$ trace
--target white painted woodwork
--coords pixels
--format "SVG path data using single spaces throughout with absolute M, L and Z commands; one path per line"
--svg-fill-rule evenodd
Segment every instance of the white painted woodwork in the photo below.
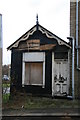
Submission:
M 69 60 L 69 54 L 68 56 L 68 60 L 60 59 L 54 59 L 54 53 L 52 53 L 52 96 L 57 95 L 62 95 L 67 93 L 68 95 L 69 91 L 69 82 L 70 74 L 69 63 L 70 65 Z
M 43 66 L 43 82 L 42 86 L 44 89 L 45 85 L 45 61 L 44 59 Z M 44 53 L 44 57 L 45 59 L 45 55 Z
M 34 52 L 36 53 L 33 52 L 31 53 L 23 53 L 23 61 L 28 62 L 34 62 L 38 61 L 36 62 L 44 61 L 45 60 L 44 55 L 46 53 L 42 52 L 41 53 L 39 52 Z
M 60 95 L 64 93 L 67 93 L 68 95 L 68 88 L 67 90 L 68 87 L 69 75 L 69 71 L 68 67 L 69 69 L 68 65 L 69 67 L 68 60 L 63 60 L 65 59 L 60 60 L 62 59 L 58 60 L 59 59 L 55 60 L 54 61 L 54 67 L 55 65 L 54 70 L 54 83 L 55 85 L 54 90 L 54 94 L 59 95 L 60 93 Z
M 45 53 L 43 52 L 39 53 L 41 52 L 31 52 L 29 53 L 23 53 L 23 61 L 22 65 L 23 63 L 22 77 L 22 85 L 24 88 L 24 85 L 41 85 L 43 89 L 45 86 Z
M 65 42 L 58 37 L 48 31 L 42 27 L 40 26 L 38 26 L 39 31 L 43 32 L 41 33 L 43 34 L 47 35 L 45 36 L 49 38 L 55 38 L 53 39 L 57 40 L 58 44 L 60 45 L 64 45 L 70 48 L 72 47 L 70 46 Z M 22 41 L 24 41 L 28 39 L 30 35 L 34 35 L 33 34 L 36 30 L 36 26 L 35 26 L 24 35 L 13 44 L 8 47 L 9 51 L 10 50 L 14 47 L 14 48 L 18 47 L 19 43 Z
M 54 86 L 55 88 L 54 83 L 54 53 L 52 53 L 52 96 L 54 96 Z
M 25 77 L 25 62 L 21 63 L 23 64 L 22 69 L 22 87 L 24 87 L 24 83 Z

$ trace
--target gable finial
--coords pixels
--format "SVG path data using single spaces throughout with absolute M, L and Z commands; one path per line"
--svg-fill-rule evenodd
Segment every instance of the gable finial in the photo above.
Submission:
M 38 31 L 38 23 L 39 25 L 38 18 L 38 13 L 36 16 L 36 28 Z
M 36 16 L 36 26 L 39 22 L 38 21 L 38 13 Z

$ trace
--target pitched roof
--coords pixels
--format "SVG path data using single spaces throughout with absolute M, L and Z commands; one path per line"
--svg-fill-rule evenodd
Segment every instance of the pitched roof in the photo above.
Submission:
M 56 39 L 59 45 L 64 45 L 70 48 L 72 47 L 68 44 L 68 43 L 57 36 L 51 32 L 49 31 L 45 28 L 39 24 L 37 24 L 34 26 L 28 31 L 24 34 L 17 40 L 7 48 L 7 50 L 11 50 L 13 48 L 19 47 L 18 46 L 20 42 L 28 39 L 30 35 L 32 35 L 36 30 L 37 32 L 37 29 L 43 33 L 41 34 L 45 34 L 48 38 L 52 38 Z

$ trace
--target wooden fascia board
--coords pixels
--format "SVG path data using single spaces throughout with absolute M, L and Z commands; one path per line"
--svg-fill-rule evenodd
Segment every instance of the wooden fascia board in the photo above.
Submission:
M 22 48 L 18 48 L 18 50 L 29 50 L 27 51 L 34 50 L 40 50 L 38 51 L 47 50 L 51 50 L 52 49 L 57 45 L 53 44 L 48 44 L 44 45 L 36 46 L 32 47 L 28 48 L 29 47 Z
M 24 41 L 26 39 L 23 39 L 29 32 L 35 28 L 36 30 L 36 25 L 33 26 L 33 27 L 24 34 L 18 39 L 8 47 L 7 46 L 7 50 L 11 50 L 14 46 L 15 49 L 15 47 L 16 42 L 18 46 L 18 44 L 21 40 Z

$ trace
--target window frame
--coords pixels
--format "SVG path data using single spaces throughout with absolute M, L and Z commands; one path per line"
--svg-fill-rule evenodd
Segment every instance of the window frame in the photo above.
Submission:
M 25 82 L 25 63 L 28 62 L 42 62 L 43 64 L 43 74 L 42 87 L 43 89 L 45 86 L 45 52 L 32 52 L 26 53 L 27 52 L 23 53 L 22 64 L 22 86 L 23 88 L 25 84 L 24 80 Z M 34 84 L 37 85 L 39 86 L 39 84 Z

